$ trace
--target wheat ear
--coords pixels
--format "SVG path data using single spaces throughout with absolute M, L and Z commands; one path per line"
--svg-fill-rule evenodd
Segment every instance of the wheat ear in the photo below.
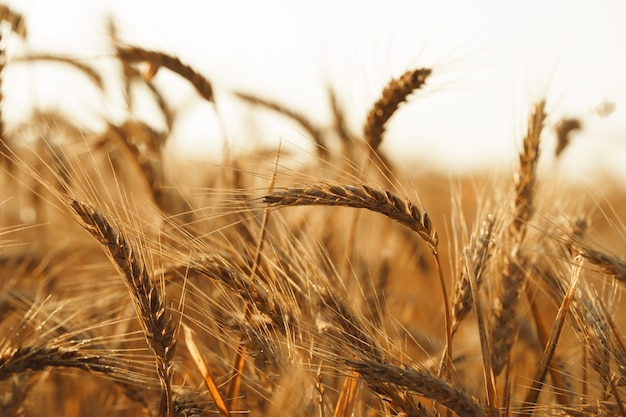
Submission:
M 557 143 L 555 151 L 555 156 L 558 158 L 562 153 L 568 145 L 571 139 L 571 134 L 575 131 L 582 129 L 582 124 L 579 119 L 571 118 L 564 118 L 554 127 L 557 137 Z
M 87 371 L 91 371 L 106 374 L 113 374 L 116 368 L 114 364 L 108 362 L 100 355 L 89 355 L 74 349 L 63 348 L 58 346 L 52 346 L 43 345 L 39 346 L 30 346 L 8 347 L 3 350 L 0 354 L 0 380 L 4 380 L 11 376 L 28 371 L 39 371 L 51 367 L 55 367 L 76 368 Z
M 539 140 L 545 117 L 545 101 L 539 101 L 534 107 L 529 119 L 527 132 L 523 142 L 523 148 L 519 156 L 519 168 L 515 182 L 514 217 L 508 230 L 509 244 L 512 248 L 505 258 L 505 265 L 502 276 L 501 290 L 496 299 L 491 333 L 492 349 L 492 360 L 495 376 L 500 374 L 508 360 L 515 333 L 515 322 L 520 295 L 526 280 L 528 262 L 520 252 L 526 232 L 526 226 L 534 211 L 533 203 L 534 189 L 539 152 Z
M 532 112 L 529 118 L 527 132 L 523 142 L 523 148 L 519 156 L 519 168 L 515 182 L 515 193 L 514 212 L 515 216 L 512 223 L 511 232 L 520 235 L 515 237 L 520 241 L 523 237 L 525 232 L 525 225 L 530 219 L 534 211 L 533 203 L 534 191 L 534 187 L 536 180 L 536 172 L 538 163 L 540 136 L 542 131 L 545 118 L 545 101 L 542 100 L 535 104 Z
M 211 83 L 203 76 L 188 65 L 185 64 L 177 58 L 161 52 L 147 50 L 139 47 L 131 46 L 124 47 L 120 46 L 117 50 L 118 57 L 123 61 L 132 63 L 135 62 L 146 62 L 153 66 L 153 71 L 157 71 L 159 67 L 164 67 L 188 80 L 194 87 L 200 96 L 209 102 L 214 103 L 213 89 Z
M 382 95 L 375 103 L 368 114 L 364 128 L 364 137 L 373 152 L 375 153 L 382 141 L 382 138 L 386 128 L 386 124 L 402 103 L 406 101 L 408 96 L 416 90 L 422 87 L 433 70 L 426 68 L 409 70 L 396 79 L 392 79 L 383 90 Z
M 438 235 L 427 212 L 421 209 L 407 198 L 402 198 L 386 190 L 380 190 L 364 184 L 356 186 L 352 185 L 319 183 L 303 188 L 292 188 L 273 192 L 263 197 L 263 202 L 277 207 L 284 206 L 341 206 L 365 209 L 382 214 L 391 219 L 396 221 L 414 231 L 424 240 L 433 254 L 438 254 Z
M 428 399 L 435 401 L 460 416 L 485 416 L 485 411 L 478 401 L 465 391 L 455 387 L 428 371 L 398 366 L 387 363 L 381 363 L 374 360 L 359 360 L 347 360 L 350 366 L 361 375 L 363 380 L 373 392 L 384 395 L 384 388 L 390 384 L 413 392 Z
M 170 364 L 175 352 L 176 340 L 176 329 L 170 313 L 166 307 L 164 297 L 155 285 L 149 275 L 141 253 L 134 248 L 119 229 L 115 227 L 111 221 L 95 207 L 71 198 L 68 205 L 78 217 L 82 226 L 99 242 L 107 255 L 114 263 L 121 275 L 135 305 L 143 330 L 145 338 L 156 359 L 157 371 L 163 391 L 161 412 L 163 416 L 172 417 L 173 412 L 171 382 L 171 376 L 173 369 Z
M 587 248 L 582 248 L 580 251 L 581 255 L 592 264 L 598 266 L 601 272 L 614 279 L 623 283 L 626 283 L 626 261 L 616 256 L 599 250 Z
M 469 251 L 470 257 L 463 256 L 462 261 L 465 265 L 456 284 L 455 291 L 452 303 L 452 320 L 451 330 L 453 335 L 456 331 L 461 321 L 468 315 L 472 308 L 472 294 L 469 275 L 469 271 L 475 278 L 477 287 L 480 288 L 483 280 L 483 272 L 491 255 L 491 250 L 493 245 L 492 236 L 495 220 L 492 215 L 488 215 L 483 222 L 477 237 L 470 240 L 464 251 Z

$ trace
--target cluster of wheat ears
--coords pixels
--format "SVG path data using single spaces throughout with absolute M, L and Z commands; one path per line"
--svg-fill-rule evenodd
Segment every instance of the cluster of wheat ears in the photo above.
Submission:
M 458 201 L 465 192 L 452 182 L 438 181 L 453 191 L 432 193 L 432 177 L 404 181 L 380 147 L 390 118 L 407 99 L 419 100 L 419 91 L 437 71 L 425 68 L 409 71 L 388 83 L 366 117 L 362 133 L 350 132 L 335 95 L 329 97 L 335 121 L 323 128 L 288 107 L 246 93 L 233 93 L 243 101 L 293 119 L 312 140 L 317 153 L 305 163 L 294 164 L 278 149 L 243 155 L 229 154 L 219 166 L 189 169 L 164 151 L 176 114 L 154 81 L 156 71 L 171 71 L 186 79 L 203 99 L 216 106 L 211 82 L 174 56 L 118 42 L 112 31 L 112 44 L 125 81 L 128 118 L 123 124 L 105 120 L 105 129 L 91 132 L 64 115 L 39 111 L 24 125 L 8 128 L 1 124 L 2 164 L 0 287 L 0 415 L 5 416 L 229 416 L 241 414 L 276 416 L 400 416 L 625 415 L 626 347 L 618 318 L 622 282 L 626 281 L 626 263 L 600 243 L 590 224 L 601 203 L 591 206 L 558 192 L 538 174 L 541 138 L 547 135 L 545 100 L 532 106 L 513 179 L 474 181 L 469 204 Z M 132 100 L 139 85 L 151 93 L 168 129 L 157 131 L 133 116 Z M 14 59 L 51 61 L 84 75 L 105 94 L 100 73 L 83 61 L 51 55 L 30 55 Z M 23 18 L 6 7 L 0 6 L 4 37 L 27 37 Z M 566 149 L 568 134 L 581 125 L 574 119 L 555 123 L 558 139 L 557 157 Z M 0 70 L 13 62 L 0 54 Z

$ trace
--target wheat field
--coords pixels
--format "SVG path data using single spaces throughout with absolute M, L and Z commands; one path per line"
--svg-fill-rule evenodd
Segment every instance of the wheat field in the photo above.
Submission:
M 602 198 L 537 168 L 547 153 L 555 164 L 582 123 L 578 119 L 550 120 L 550 96 L 538 100 L 530 107 L 516 165 L 505 173 L 468 175 L 454 179 L 435 173 L 413 176 L 399 170 L 381 145 L 395 113 L 424 98 L 418 93 L 437 73 L 437 68 L 410 68 L 384 86 L 358 132 L 350 132 L 335 93 L 328 98 L 334 125 L 324 127 L 273 99 L 236 91 L 233 96 L 257 108 L 276 113 L 300 126 L 316 150 L 303 159 L 279 147 L 226 153 L 220 164 L 185 163 L 165 150 L 177 112 L 152 80 L 159 70 L 179 75 L 220 114 L 211 81 L 179 58 L 119 41 L 111 30 L 111 44 L 124 75 L 123 93 L 130 104 L 135 84 L 147 89 L 167 128 L 159 131 L 129 113 L 124 123 L 103 119 L 101 130 L 88 130 L 64 113 L 38 112 L 17 128 L 0 123 L 2 192 L 0 208 L 0 416 L 331 416 L 469 416 L 592 415 L 625 416 L 626 357 L 621 296 L 626 277 L 626 262 L 620 257 L 623 246 L 622 195 L 606 184 Z M 105 94 L 99 67 L 54 54 L 21 57 L 25 61 L 53 61 L 83 75 Z M 28 22 L 5 6 L 0 6 L 4 37 L 27 38 Z M 556 137 L 556 150 L 542 145 L 549 135 Z M 2 51 L 0 73 L 10 63 Z

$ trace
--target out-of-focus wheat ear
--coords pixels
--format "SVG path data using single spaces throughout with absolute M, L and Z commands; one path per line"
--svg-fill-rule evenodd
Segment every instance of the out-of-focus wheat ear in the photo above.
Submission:
M 218 410 L 221 417 L 230 417 L 231 414 L 223 398 L 211 373 L 198 348 L 194 340 L 193 334 L 190 328 L 182 323 L 187 348 L 195 364 L 203 378 L 206 384 L 210 394 Z
M 74 349 L 70 349 L 58 346 L 45 344 L 33 346 L 24 345 L 20 346 L 4 346 L 3 350 L 0 354 L 0 380 L 4 380 L 14 375 L 20 374 L 29 371 L 40 371 L 49 368 L 73 368 L 110 375 L 114 374 L 117 368 L 114 363 L 107 361 L 107 358 L 97 354 L 90 354 Z
M 357 391 L 359 383 L 359 373 L 352 370 L 346 378 L 339 396 L 333 417 L 349 417 L 353 415 Z
M 431 74 L 433 70 L 426 68 L 421 68 L 414 70 L 409 70 L 396 79 L 392 79 L 383 90 L 381 97 L 377 100 L 369 112 L 364 127 L 364 138 L 372 151 L 377 152 L 378 148 L 382 142 L 384 132 L 386 128 L 386 124 L 402 103 L 406 102 L 410 94 L 424 85 L 427 79 Z
M 140 71 L 131 65 L 131 62 L 119 59 L 119 61 L 122 67 L 122 71 L 125 99 L 129 110 L 132 114 L 133 108 L 132 86 L 134 81 L 141 81 L 150 91 L 157 105 L 161 111 L 167 128 L 168 133 L 172 131 L 174 120 L 174 113 L 169 107 L 163 95 L 157 88 L 152 80 L 160 67 L 151 63 L 147 63 L 147 67 L 144 71 Z M 113 19 L 109 18 L 107 22 L 109 35 L 112 45 L 118 45 L 121 43 L 118 35 L 117 27 Z
M 211 407 L 209 401 L 204 400 L 205 395 L 203 393 L 199 393 L 189 389 L 185 389 L 175 393 L 174 400 L 174 417 L 207 417 L 215 415 L 215 410 Z
M 163 94 L 156 86 L 152 79 L 151 73 L 142 72 L 136 71 L 133 67 L 129 67 L 129 72 L 132 71 L 132 80 L 137 79 L 141 79 L 150 91 L 158 107 L 161 111 L 166 127 L 166 131 L 168 134 L 172 131 L 175 118 L 175 113 L 169 106 Z M 160 144 L 162 149 L 165 144 L 165 140 Z M 165 139 L 167 139 L 169 135 L 165 135 Z
M 363 359 L 347 360 L 349 366 L 353 367 L 360 374 L 362 379 L 375 394 L 384 395 L 384 388 L 390 384 L 415 393 L 423 397 L 434 401 L 460 416 L 468 416 L 486 417 L 485 412 L 479 401 L 462 389 L 457 388 L 428 371 L 415 369 L 407 367 L 401 367 L 388 363 L 381 363 L 375 360 Z
M 571 136 L 574 132 L 583 128 L 583 126 L 580 120 L 575 118 L 563 118 L 558 122 L 554 128 L 557 138 L 557 142 L 555 152 L 555 156 L 558 158 L 569 144 L 571 139 Z
M 531 416 L 535 406 L 536 406 L 539 395 L 540 394 L 553 358 L 556 347 L 576 290 L 582 267 L 582 259 L 579 255 L 574 261 L 574 265 L 571 272 L 571 282 L 558 310 L 552 328 L 551 332 L 537 367 L 536 372 L 523 404 L 523 411 L 522 416 Z
M 26 38 L 27 34 L 25 23 L 25 21 L 22 15 L 14 11 L 4 4 L 0 4 L 0 21 L 7 22 L 11 26 L 11 30 L 16 34 L 22 38 Z
M 534 191 L 539 154 L 540 135 L 542 131 L 545 118 L 545 101 L 543 100 L 535 104 L 528 121 L 527 132 L 523 141 L 523 148 L 519 156 L 519 166 L 515 181 L 515 186 L 514 217 L 511 231 L 517 235 L 518 243 L 522 239 L 525 233 L 525 225 L 530 219 L 534 211 L 533 203 Z
M 626 261 L 616 256 L 599 250 L 588 248 L 580 248 L 580 254 L 592 264 L 598 266 L 601 272 L 610 277 L 622 283 L 626 283 Z
M 155 357 L 157 371 L 162 387 L 162 405 L 161 410 L 164 416 L 171 417 L 173 413 L 171 379 L 173 369 L 170 363 L 174 356 L 176 341 L 176 328 L 170 312 L 166 305 L 164 297 L 149 275 L 141 252 L 132 246 L 122 231 L 94 206 L 69 198 L 68 205 L 74 214 L 78 216 L 79 223 L 100 243 L 104 251 L 114 264 L 121 275 L 135 306 L 138 317 L 142 325 L 145 338 Z
M 183 63 L 177 58 L 165 53 L 147 50 L 136 46 L 117 46 L 117 56 L 123 61 L 130 63 L 144 62 L 155 67 L 154 71 L 161 67 L 164 67 L 178 74 L 190 82 L 202 98 L 215 105 L 212 85 L 206 78 L 191 67 Z
M 462 262 L 469 262 L 469 264 L 463 267 L 461 271 L 460 276 L 456 283 L 452 304 L 452 319 L 451 330 L 452 336 L 456 331 L 461 321 L 468 315 L 472 308 L 472 294 L 469 277 L 466 268 L 471 268 L 470 270 L 475 278 L 479 290 L 483 281 L 483 271 L 487 265 L 492 252 L 492 234 L 495 222 L 494 216 L 490 214 L 483 221 L 477 236 L 472 236 L 469 243 L 464 249 L 470 252 L 470 257 L 463 256 Z
M 108 129 L 99 140 L 99 142 L 112 141 L 136 170 L 138 175 L 143 181 L 146 190 L 156 204 L 166 213 L 170 214 L 166 203 L 162 197 L 163 175 L 160 162 L 160 149 L 151 155 L 147 155 L 141 151 L 142 145 L 149 145 L 149 143 L 141 143 L 140 137 L 148 137 L 147 142 L 153 141 L 158 134 L 147 126 L 139 122 L 129 121 L 120 126 L 109 123 Z
M 328 160 L 329 152 L 325 140 L 323 130 L 319 127 L 306 116 L 291 109 L 284 105 L 243 92 L 234 92 L 235 96 L 242 100 L 254 105 L 262 107 L 279 113 L 292 120 L 302 127 L 310 136 L 316 144 L 316 150 L 320 159 L 324 160 Z
M 0 415 L 5 416 L 24 416 L 29 403 L 29 397 L 33 388 L 38 380 L 39 375 L 19 374 L 12 377 L 10 381 L 10 385 L 5 391 L 0 401 Z

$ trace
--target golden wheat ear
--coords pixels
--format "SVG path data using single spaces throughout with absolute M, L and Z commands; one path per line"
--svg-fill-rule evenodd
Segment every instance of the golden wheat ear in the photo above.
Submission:
M 535 185 L 537 174 L 540 138 L 545 118 L 545 100 L 535 104 L 529 118 L 526 134 L 523 141 L 523 148 L 519 155 L 519 165 L 517 174 L 515 178 L 515 195 L 513 203 L 513 218 L 507 231 L 509 252 L 504 253 L 505 265 L 500 286 L 500 291 L 495 300 L 491 336 L 492 359 L 493 369 L 496 376 L 500 374 L 509 360 L 510 352 L 513 345 L 516 332 L 517 309 L 524 285 L 526 284 L 530 262 L 523 250 L 523 246 L 528 224 L 534 212 Z
M 103 250 L 114 264 L 120 273 L 135 305 L 136 311 L 143 328 L 145 338 L 155 357 L 157 371 L 162 387 L 162 400 L 161 407 L 163 415 L 172 416 L 173 410 L 171 380 L 173 369 L 171 365 L 176 345 L 176 327 L 171 315 L 170 309 L 166 307 L 164 296 L 154 282 L 147 269 L 141 253 L 127 239 L 122 231 L 118 228 L 102 213 L 95 207 L 71 198 L 68 202 L 69 207 L 76 216 L 82 226 L 100 243 Z
M 418 370 L 407 367 L 401 367 L 388 363 L 383 364 L 372 360 L 363 360 L 357 359 L 348 361 L 349 365 L 355 369 L 361 375 L 362 379 L 372 390 L 382 396 L 386 395 L 386 388 L 392 385 L 434 401 L 460 416 L 468 416 L 485 417 L 486 413 L 477 399 L 473 397 L 462 389 L 453 386 L 430 372 L 423 370 Z
M 416 90 L 422 87 L 433 71 L 427 68 L 420 68 L 422 69 L 409 70 L 396 79 L 392 79 L 384 89 L 381 96 L 375 103 L 369 112 L 367 118 L 364 128 L 364 138 L 374 153 L 382 142 L 387 123 L 391 117 L 398 109 L 401 104 L 407 101 L 408 96 Z

